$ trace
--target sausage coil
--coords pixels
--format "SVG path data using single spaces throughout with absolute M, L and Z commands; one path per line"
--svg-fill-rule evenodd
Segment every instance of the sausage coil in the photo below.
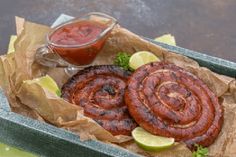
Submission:
M 173 64 L 165 62 L 155 62 L 139 67 L 131 76 L 128 81 L 128 86 L 125 95 L 125 101 L 128 106 L 129 111 L 131 115 L 139 125 L 151 133 L 157 135 L 168 137 L 173 137 L 177 141 L 184 141 L 190 148 L 196 143 L 206 147 L 212 144 L 217 137 L 222 127 L 223 119 L 223 109 L 221 104 L 219 104 L 218 99 L 205 83 L 191 73 Z
M 137 124 L 135 122 L 130 116 L 126 105 L 124 101 L 124 94 L 127 80 L 130 75 L 130 73 L 122 69 L 117 66 L 111 65 L 102 65 L 98 66 L 92 66 L 80 71 L 66 82 L 62 88 L 62 97 L 71 103 L 78 105 L 84 108 L 84 114 L 89 117 L 93 119 L 105 129 L 110 132 L 114 135 L 130 135 L 131 131 L 135 128 Z

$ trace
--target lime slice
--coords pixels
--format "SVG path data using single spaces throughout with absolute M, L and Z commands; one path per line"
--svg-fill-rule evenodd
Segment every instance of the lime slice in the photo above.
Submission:
M 56 94 L 56 95 L 60 96 L 61 94 L 61 92 L 59 88 L 56 83 L 50 76 L 47 75 L 45 76 L 31 80 L 27 80 L 23 82 L 26 83 L 37 83 L 44 88 L 45 88 L 49 91 Z
M 160 59 L 152 53 L 147 51 L 141 51 L 134 53 L 130 58 L 129 62 L 129 66 L 133 69 L 135 70 L 136 69 L 143 65 L 151 62 L 160 61 Z
M 134 139 L 138 145 L 139 146 L 145 150 L 152 151 L 158 151 L 171 147 L 174 143 L 174 138 L 170 138 L 158 136 L 153 135 L 146 131 L 142 128 L 141 127 L 137 127 L 132 131 L 132 135 Z
M 163 35 L 154 39 L 156 41 L 157 41 L 171 45 L 176 46 L 176 44 L 175 37 L 170 34 L 167 34 Z

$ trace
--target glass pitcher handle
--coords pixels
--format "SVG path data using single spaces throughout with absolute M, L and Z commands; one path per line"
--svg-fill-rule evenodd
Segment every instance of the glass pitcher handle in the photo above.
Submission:
M 71 66 L 63 60 L 61 58 L 58 54 L 52 52 L 52 51 L 48 46 L 44 45 L 43 45 L 37 49 L 36 52 L 35 57 L 35 61 L 40 64 L 48 67 L 56 67 L 65 68 Z

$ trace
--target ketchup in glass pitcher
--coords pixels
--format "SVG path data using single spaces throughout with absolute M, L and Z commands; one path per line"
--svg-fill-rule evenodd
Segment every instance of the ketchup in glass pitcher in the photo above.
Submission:
M 94 19 L 90 17 L 90 18 L 85 19 L 73 20 L 60 26 L 55 28 L 52 32 L 48 34 L 47 38 L 48 42 L 48 46 L 51 50 L 51 52 L 56 53 L 64 60 L 72 65 L 78 66 L 87 65 L 93 62 L 96 56 L 102 48 L 110 32 L 116 23 L 113 19 L 107 19 L 103 18 L 98 19 Z

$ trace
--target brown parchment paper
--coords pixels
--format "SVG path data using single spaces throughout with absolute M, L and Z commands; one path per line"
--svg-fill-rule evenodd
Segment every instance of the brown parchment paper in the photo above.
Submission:
M 131 151 L 147 156 L 177 157 L 182 156 L 192 156 L 190 151 L 183 143 L 177 143 L 170 149 L 159 152 L 148 152 L 141 149 L 134 143 L 131 137 L 127 136 L 114 136 L 104 129 L 91 119 L 83 115 L 83 109 L 76 105 L 71 104 L 44 89 L 36 83 L 24 83 L 24 80 L 30 80 L 47 74 L 54 78 L 60 88 L 68 78 L 63 69 L 57 68 L 47 68 L 36 63 L 34 59 L 36 49 L 45 42 L 45 36 L 51 29 L 47 26 L 41 25 L 25 21 L 23 21 L 24 25 L 23 29 L 15 42 L 15 53 L 4 55 L 0 57 L 0 85 L 3 89 L 9 101 L 13 111 L 32 118 L 50 123 L 57 126 L 74 132 L 80 135 L 81 140 L 92 139 L 97 139 L 106 142 L 112 142 Z M 127 52 L 131 54 L 137 51 L 144 50 L 150 51 L 157 55 L 162 60 L 166 60 L 186 69 L 196 75 L 205 82 L 212 91 L 219 97 L 220 101 L 224 107 L 224 122 L 222 130 L 214 144 L 209 147 L 209 156 L 224 157 L 231 157 L 236 155 L 236 79 L 214 73 L 204 67 L 200 67 L 197 62 L 184 56 L 170 52 L 143 39 L 124 28 L 117 26 L 112 32 L 105 45 L 102 51 L 96 59 L 95 64 L 112 64 L 116 54 L 121 51 Z

